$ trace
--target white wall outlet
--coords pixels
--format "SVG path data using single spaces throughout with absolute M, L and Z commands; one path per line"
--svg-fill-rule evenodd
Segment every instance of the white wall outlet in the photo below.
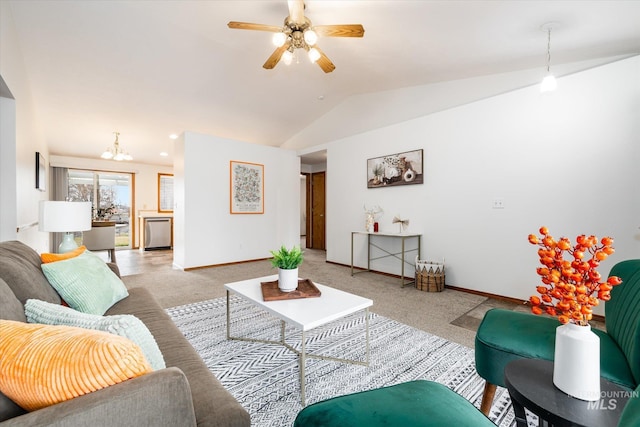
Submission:
M 495 209 L 503 209 L 505 208 L 504 199 L 500 198 L 495 198 L 493 199 L 492 208 Z

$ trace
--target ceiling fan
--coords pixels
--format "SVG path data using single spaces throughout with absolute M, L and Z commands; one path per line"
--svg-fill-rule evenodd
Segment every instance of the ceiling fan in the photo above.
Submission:
M 273 42 L 277 47 L 262 67 L 268 69 L 273 69 L 281 59 L 287 64 L 291 63 L 296 49 L 304 49 L 308 54 L 311 61 L 317 63 L 325 73 L 331 73 L 336 67 L 316 44 L 318 36 L 335 37 L 364 37 L 364 28 L 360 24 L 326 25 L 313 26 L 310 20 L 304 16 L 305 5 L 303 0 L 288 0 L 289 15 L 285 18 L 283 27 L 270 25 L 230 21 L 227 26 L 232 29 L 256 30 L 276 33 L 273 37 Z

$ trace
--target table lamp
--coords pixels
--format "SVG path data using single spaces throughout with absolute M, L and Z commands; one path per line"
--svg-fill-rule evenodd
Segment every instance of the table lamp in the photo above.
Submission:
M 47 232 L 61 232 L 65 233 L 62 241 L 58 249 L 59 253 L 65 253 L 73 250 L 78 247 L 74 239 L 73 232 L 91 230 L 91 212 L 92 206 L 91 202 L 44 201 L 40 201 L 39 206 L 39 230 Z

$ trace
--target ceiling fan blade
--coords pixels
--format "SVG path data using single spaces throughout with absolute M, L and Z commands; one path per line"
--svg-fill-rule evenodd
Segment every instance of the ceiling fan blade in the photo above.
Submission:
M 329 59 L 321 49 L 316 46 L 314 46 L 316 50 L 320 53 L 320 57 L 316 62 L 325 73 L 329 73 L 335 70 L 335 65 Z
M 335 37 L 363 37 L 365 31 L 362 25 L 358 24 L 346 24 L 342 25 L 318 25 L 313 27 L 314 31 L 320 36 Z
M 255 30 L 261 31 L 276 32 L 282 32 L 282 27 L 275 26 L 271 25 L 259 24 L 242 22 L 230 21 L 227 26 L 232 29 Z
M 268 69 L 273 69 L 277 64 L 280 60 L 284 52 L 289 48 L 290 44 L 290 42 L 288 42 L 283 45 L 275 50 L 263 65 L 263 68 Z
M 301 24 L 305 22 L 304 17 L 304 10 L 305 6 L 304 4 L 304 0 L 288 0 L 289 16 L 292 22 Z

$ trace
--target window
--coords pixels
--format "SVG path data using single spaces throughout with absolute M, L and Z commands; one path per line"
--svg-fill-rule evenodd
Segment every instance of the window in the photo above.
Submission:
M 92 201 L 92 208 L 93 220 L 108 220 L 116 223 L 116 247 L 132 247 L 130 227 L 132 207 L 131 189 L 134 175 L 127 173 L 117 173 L 76 170 L 69 169 L 69 177 L 68 196 L 70 201 Z
M 173 174 L 158 173 L 158 212 L 167 212 L 165 213 L 173 212 L 174 199 L 173 196 L 174 195 L 173 188 Z

